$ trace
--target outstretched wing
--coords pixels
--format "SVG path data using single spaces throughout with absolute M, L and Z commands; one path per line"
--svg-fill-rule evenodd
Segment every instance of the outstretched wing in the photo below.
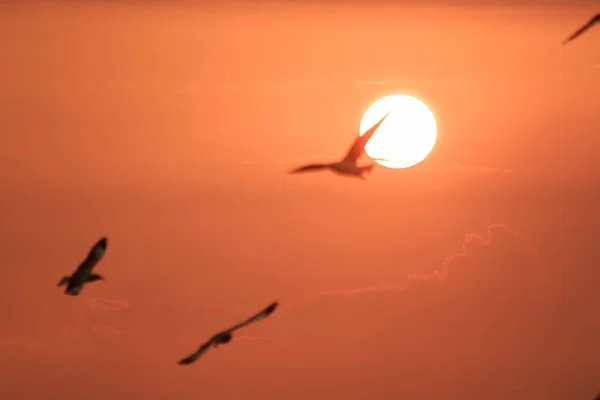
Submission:
M 370 139 L 389 114 L 389 112 L 384 115 L 384 117 L 380 120 L 361 136 L 355 139 L 354 143 L 353 143 L 344 159 L 345 162 L 355 163 L 362 154 L 365 146 Z
M 278 305 L 278 303 L 274 302 L 267 307 L 263 310 L 247 320 L 241 323 L 240 323 L 229 329 L 229 332 L 232 332 L 240 328 L 265 318 L 274 312 Z
M 569 37 L 563 41 L 563 45 L 573 40 L 582 34 L 589 29 L 594 25 L 599 22 L 600 22 L 600 14 L 599 14 L 594 17 L 586 24 L 574 33 Z
M 84 272 L 87 271 L 91 271 L 98 262 L 99 260 L 95 259 L 95 258 L 88 256 L 78 267 L 75 273 L 74 272 L 74 276 L 78 276 Z
M 107 237 L 102 237 L 90 250 L 86 258 L 79 266 L 76 271 L 76 275 L 79 275 L 85 272 L 89 273 L 95 266 L 103 257 L 107 247 L 108 241 Z
M 92 274 L 89 275 L 86 281 L 86 283 L 91 283 L 100 280 L 105 280 L 105 278 L 101 275 L 92 273 Z
M 188 365 L 196 361 L 197 360 L 209 349 L 213 342 L 213 338 L 198 348 L 198 350 L 192 354 L 178 362 L 179 365 Z
M 290 171 L 291 174 L 295 173 L 299 173 L 316 171 L 325 169 L 329 167 L 329 165 L 327 164 L 310 164 L 312 165 L 308 165 L 301 167 L 300 167 L 294 170 Z

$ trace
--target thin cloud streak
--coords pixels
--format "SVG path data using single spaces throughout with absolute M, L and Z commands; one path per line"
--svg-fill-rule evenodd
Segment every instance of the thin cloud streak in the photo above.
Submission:
M 422 281 L 433 281 L 442 282 L 446 280 L 449 274 L 451 275 L 452 264 L 457 261 L 464 258 L 477 256 L 481 252 L 481 248 L 489 249 L 493 244 L 496 236 L 493 231 L 501 231 L 524 242 L 530 253 L 533 258 L 534 263 L 541 266 L 541 261 L 535 250 L 521 234 L 508 228 L 502 224 L 490 224 L 487 229 L 487 237 L 474 233 L 466 234 L 459 252 L 447 257 L 440 268 L 429 273 L 420 274 L 416 273 L 409 274 L 403 283 L 383 283 L 359 288 L 323 291 L 313 294 L 299 304 L 292 306 L 298 308 L 305 308 L 311 302 L 318 298 L 333 296 L 351 296 L 372 293 L 394 293 L 403 292 L 409 289 L 411 284 Z
M 257 336 L 253 336 L 243 335 L 245 336 L 234 337 L 233 340 L 234 341 L 273 341 L 275 340 L 267 337 Z
M 99 297 L 95 297 L 89 301 L 88 304 L 96 313 L 106 316 L 110 316 L 122 310 L 127 309 L 131 306 L 127 301 L 117 300 L 116 301 L 106 300 Z
M 440 166 L 431 166 L 423 167 L 423 169 L 429 172 L 438 172 L 446 174 L 453 173 L 461 173 L 482 174 L 489 173 L 506 174 L 514 174 L 518 172 L 513 169 L 509 169 L 489 166 L 475 165 L 444 165 Z M 310 162 L 317 160 L 330 159 L 336 157 L 328 156 L 315 156 L 313 157 L 305 157 L 282 160 L 266 161 L 255 161 L 249 160 L 241 162 L 245 165 L 293 165 L 297 163 Z M 379 166 L 383 168 L 387 167 Z
M 333 90 L 337 88 L 341 89 L 353 87 L 357 88 L 385 86 L 392 91 L 421 89 L 428 88 L 457 90 L 468 89 L 478 89 L 493 85 L 484 79 L 461 78 L 463 77 L 437 79 L 408 77 L 394 78 L 378 78 L 361 79 L 349 77 L 343 78 L 332 76 L 325 77 L 294 79 L 236 79 L 210 80 L 211 85 L 215 85 L 221 89 L 239 90 L 240 88 L 249 89 L 272 90 L 324 89 Z M 182 91 L 195 92 L 205 90 L 207 82 L 204 78 L 192 82 L 186 82 L 186 88 L 182 87 Z
M 61 355 L 67 344 L 55 338 L 46 338 L 42 339 L 38 337 L 31 337 L 23 335 L 9 335 L 11 336 L 0 337 L 0 355 L 4 352 L 17 351 L 20 353 L 30 354 L 34 354 L 38 357 L 44 355 Z
M 513 169 L 508 169 L 495 167 L 472 165 L 460 165 L 456 166 L 439 167 L 434 170 L 449 173 L 457 172 L 460 173 L 477 173 L 482 174 L 486 173 L 509 174 L 513 174 L 517 172 L 517 171 Z
M 91 331 L 92 334 L 103 338 L 110 338 L 129 337 L 134 335 L 132 332 L 119 330 L 109 325 L 105 324 L 98 325 L 92 326 Z
M 292 165 L 298 163 L 307 162 L 311 162 L 317 160 L 321 160 L 331 158 L 336 158 L 329 155 L 323 156 L 301 157 L 298 158 L 282 160 L 266 161 L 256 161 L 248 160 L 243 162 L 244 165 L 288 165 L 288 164 Z

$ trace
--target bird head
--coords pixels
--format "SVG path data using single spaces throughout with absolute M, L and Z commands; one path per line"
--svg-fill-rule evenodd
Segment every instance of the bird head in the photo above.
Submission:
M 97 246 L 98 246 L 102 248 L 104 251 L 107 247 L 107 237 L 103 237 L 98 241 Z
M 79 295 L 82 289 L 82 286 L 68 286 L 65 290 L 65 294 L 73 296 L 75 296 Z
M 265 309 L 265 313 L 268 315 L 275 311 L 278 305 L 278 302 L 274 302 Z

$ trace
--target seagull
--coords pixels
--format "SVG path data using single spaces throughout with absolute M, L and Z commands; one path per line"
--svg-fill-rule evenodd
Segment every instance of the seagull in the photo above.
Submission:
M 75 272 L 70 276 L 65 276 L 59 281 L 58 286 L 59 287 L 66 285 L 65 294 L 69 295 L 76 296 L 80 293 L 84 285 L 84 284 L 94 282 L 100 280 L 104 280 L 104 277 L 100 275 L 92 273 L 93 269 L 102 258 L 107 248 L 107 238 L 103 237 L 93 246 L 85 260 L 81 263 Z
M 275 310 L 279 303 L 275 302 L 257 314 L 245 321 L 236 325 L 229 329 L 218 333 L 198 348 L 196 352 L 178 362 L 179 365 L 187 365 L 193 363 L 201 356 L 212 346 L 216 348 L 221 344 L 226 344 L 231 341 L 233 332 L 238 329 L 267 317 Z
M 582 27 L 577 31 L 570 36 L 570 37 L 563 41 L 563 45 L 564 45 L 573 40 L 589 29 L 594 25 L 598 23 L 600 23 L 600 14 L 597 14 L 592 18 Z
M 371 138 L 375 132 L 389 114 L 389 112 L 373 126 L 361 136 L 357 137 L 345 156 L 343 160 L 337 162 L 325 164 L 314 164 L 303 166 L 289 172 L 292 174 L 315 171 L 326 169 L 330 169 L 335 173 L 342 175 L 351 175 L 362 179 L 366 179 L 363 174 L 365 172 L 371 172 L 374 164 L 363 166 L 358 166 L 357 161 L 364 151 L 364 147 Z

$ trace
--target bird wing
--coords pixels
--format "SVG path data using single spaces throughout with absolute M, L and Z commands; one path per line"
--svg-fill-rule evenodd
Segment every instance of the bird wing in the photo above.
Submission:
M 564 44 L 565 44 L 573 40 L 582 34 L 589 29 L 594 25 L 599 22 L 600 22 L 600 14 L 599 14 L 594 17 L 586 24 L 566 39 L 563 43 Z
M 178 362 L 179 365 L 186 365 L 190 364 L 194 362 L 198 359 L 209 349 L 213 342 L 214 338 L 212 338 L 207 342 L 199 347 L 197 351 L 183 359 Z
M 329 164 L 310 164 L 312 165 L 308 165 L 300 167 L 289 172 L 292 173 L 298 173 L 309 172 L 313 171 L 322 170 L 329 167 Z
M 78 276 L 84 272 L 87 271 L 91 271 L 98 262 L 99 260 L 91 256 L 88 256 L 85 260 L 81 262 L 73 276 Z
M 232 332 L 247 325 L 251 324 L 265 318 L 271 314 L 275 310 L 279 303 L 275 302 L 264 309 L 255 315 L 245 321 L 238 324 L 229 329 L 228 332 Z
M 344 161 L 349 162 L 355 163 L 362 154 L 365 146 L 370 139 L 389 114 L 389 112 L 382 118 L 361 136 L 357 137 L 345 156 Z
M 60 287 L 68 283 L 70 278 L 69 276 L 65 276 L 58 282 L 57 286 Z

